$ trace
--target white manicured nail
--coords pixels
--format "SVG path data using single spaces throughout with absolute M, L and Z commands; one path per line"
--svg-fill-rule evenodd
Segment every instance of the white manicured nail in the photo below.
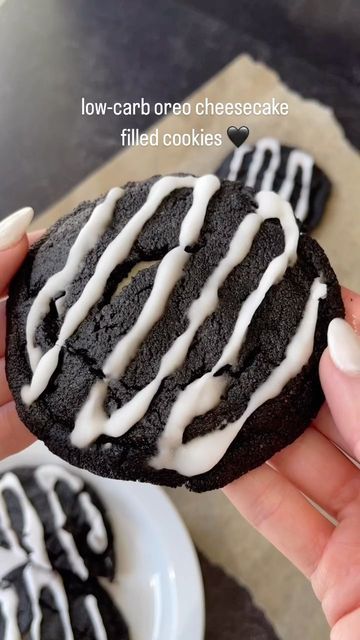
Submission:
M 8 249 L 17 244 L 26 232 L 33 218 L 34 214 L 33 208 L 25 207 L 13 213 L 0 222 L 0 251 Z
M 335 318 L 330 323 L 328 329 L 328 345 L 331 358 L 338 369 L 349 375 L 360 375 L 360 336 L 356 334 L 351 325 L 341 318 Z

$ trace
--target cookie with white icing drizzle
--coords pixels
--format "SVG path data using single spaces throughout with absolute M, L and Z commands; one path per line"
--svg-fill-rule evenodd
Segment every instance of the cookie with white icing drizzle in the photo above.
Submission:
M 127 626 L 119 610 L 103 587 L 114 579 L 115 562 L 112 531 L 103 506 L 93 489 L 77 476 L 63 466 L 55 465 L 43 465 L 36 468 L 27 467 L 14 469 L 3 474 L 0 479 L 0 640 L 22 640 L 30 637 L 34 640 L 54 640 L 60 637 L 66 640 L 74 640 L 82 638 L 128 640 Z M 98 582 L 99 576 L 104 580 L 103 586 Z
M 304 150 L 283 145 L 275 138 L 266 137 L 259 140 L 253 145 L 245 144 L 238 148 L 224 160 L 217 172 L 220 177 L 239 181 L 244 185 L 252 187 L 255 191 L 266 190 L 273 190 L 278 193 L 292 205 L 294 212 L 302 231 L 308 232 L 313 230 L 321 220 L 331 191 L 331 182 L 324 172 L 315 162 L 314 158 Z
M 66 640 L 129 640 L 129 632 L 124 618 L 107 591 L 100 582 L 93 578 L 82 581 L 72 574 L 66 572 L 61 574 L 54 571 L 50 572 L 32 564 L 18 567 L 2 578 L 0 582 L 0 640 L 56 640 L 60 638 Z
M 70 572 L 85 580 L 92 576 L 101 576 L 112 579 L 115 572 L 115 559 L 113 545 L 113 536 L 106 510 L 94 490 L 78 476 L 59 465 L 42 465 L 37 468 L 27 467 L 19 468 L 0 476 L 0 547 L 8 549 L 24 561 L 29 561 L 44 568 Z
M 94 202 L 84 202 L 72 214 L 57 223 L 34 247 L 11 285 L 8 309 L 7 375 L 22 420 L 50 449 L 71 463 L 106 476 L 177 486 L 184 484 L 197 492 L 219 487 L 260 464 L 299 435 L 315 415 L 323 400 L 318 377 L 318 363 L 326 342 L 327 325 L 333 317 L 344 315 L 339 285 L 324 253 L 315 241 L 301 234 L 290 205 L 275 193 L 263 191 L 254 196 L 252 190 L 214 176 L 173 175 L 117 187 Z

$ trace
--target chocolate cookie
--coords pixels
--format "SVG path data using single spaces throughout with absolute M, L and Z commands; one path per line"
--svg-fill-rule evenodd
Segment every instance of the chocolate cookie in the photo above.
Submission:
M 91 487 L 78 476 L 68 471 L 64 466 L 54 465 L 42 465 L 36 468 L 26 467 L 16 469 L 0 477 L 0 547 L 9 549 L 25 562 L 28 560 L 44 568 L 70 572 L 85 580 L 92 576 L 100 576 L 113 579 L 115 572 L 115 561 L 112 532 L 104 507 Z
M 56 465 L 44 465 L 36 468 L 27 467 L 11 470 L 0 477 L 0 640 L 36 638 L 47 640 L 62 638 L 72 640 L 113 638 L 117 640 L 129 640 L 127 626 L 118 608 L 98 580 L 98 576 L 111 581 L 114 577 L 115 563 L 112 532 L 105 513 L 105 509 L 94 491 L 79 477 L 68 471 L 65 467 Z
M 255 145 L 242 145 L 226 158 L 217 171 L 219 177 L 231 180 L 239 180 L 242 184 L 252 187 L 256 191 L 267 189 L 271 189 L 278 193 L 292 205 L 294 212 L 302 231 L 308 232 L 314 229 L 322 218 L 331 189 L 331 182 L 322 170 L 315 163 L 314 158 L 303 150 L 283 145 L 277 140 L 273 138 L 264 138 L 257 141 Z
M 220 487 L 260 464 L 299 435 L 316 414 L 323 400 L 318 374 L 318 362 L 326 343 L 327 326 L 332 318 L 344 314 L 339 285 L 323 251 L 313 239 L 300 234 L 291 206 L 275 193 L 263 191 L 257 195 L 237 182 L 223 181 L 214 176 L 177 176 L 158 177 L 116 188 L 94 202 L 83 202 L 72 214 L 56 223 L 32 249 L 11 286 L 8 304 L 7 376 L 22 420 L 51 450 L 71 463 L 108 477 L 145 481 L 203 491 Z
M 26 565 L 18 567 L 2 578 L 0 582 L 0 640 L 27 640 L 35 638 L 39 640 L 117 640 L 130 640 L 127 626 L 120 612 L 106 591 L 95 578 L 82 581 L 70 573 L 49 572 L 41 567 L 29 563 Z

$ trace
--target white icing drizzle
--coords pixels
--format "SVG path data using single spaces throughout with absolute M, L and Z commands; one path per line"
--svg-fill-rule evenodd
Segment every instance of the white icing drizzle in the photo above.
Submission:
M 21 636 L 17 621 L 18 599 L 17 594 L 11 586 L 0 589 L 0 608 L 3 619 L 4 619 L 5 629 L 3 640 L 21 640 Z
M 21 554 L 16 553 L 12 548 L 8 549 L 0 545 L 0 581 L 8 574 L 22 566 L 27 562 L 28 558 Z
M 106 248 L 99 260 L 94 273 L 85 286 L 83 292 L 75 303 L 66 313 L 56 344 L 46 353 L 42 356 L 33 372 L 33 377 L 30 385 L 22 388 L 22 398 L 25 404 L 30 404 L 40 396 L 46 388 L 57 366 L 60 352 L 67 339 L 73 334 L 102 295 L 109 277 L 114 268 L 128 257 L 135 241 L 146 223 L 155 213 L 162 201 L 175 190 L 185 187 L 195 188 L 198 182 L 202 186 L 196 190 L 198 198 L 197 206 L 192 208 L 192 215 L 181 229 L 184 238 L 188 235 L 196 237 L 201 228 L 203 221 L 203 190 L 208 189 L 210 193 L 216 183 L 220 187 L 219 179 L 214 176 L 205 176 L 198 178 L 191 176 L 180 177 L 172 176 L 165 176 L 154 183 L 150 190 L 146 201 L 124 227 L 118 235 Z M 34 335 L 39 319 L 39 304 L 36 299 L 32 307 L 35 307 L 29 325 L 29 335 Z M 31 342 L 27 341 L 27 349 L 31 352 Z M 86 238 L 90 231 L 84 227 Z
M 231 242 L 227 253 L 207 280 L 197 300 L 193 302 L 188 311 L 189 324 L 185 332 L 177 338 L 163 357 L 156 377 L 127 403 L 115 411 L 108 417 L 103 407 L 107 388 L 107 381 L 99 381 L 94 384 L 85 403 L 79 413 L 71 437 L 72 443 L 77 446 L 86 446 L 102 433 L 114 437 L 122 435 L 144 416 L 149 407 L 163 380 L 183 364 L 196 332 L 208 316 L 216 309 L 218 302 L 218 290 L 235 266 L 241 263 L 250 250 L 254 239 L 262 223 L 269 218 L 279 218 L 285 235 L 285 248 L 283 253 L 272 261 L 266 270 L 257 289 L 250 295 L 241 308 L 234 331 L 213 371 L 206 374 L 209 380 L 222 366 L 235 362 L 247 329 L 253 315 L 271 286 L 282 278 L 288 266 L 294 264 L 299 233 L 297 225 L 290 205 L 273 192 L 262 192 L 256 196 L 259 205 L 257 213 L 247 215 L 239 226 Z
M 85 597 L 84 602 L 91 621 L 96 640 L 107 640 L 108 636 L 104 625 L 102 617 L 99 610 L 98 603 L 95 597 L 91 594 Z
M 251 151 L 252 147 L 246 144 L 243 144 L 235 150 L 232 156 L 229 168 L 229 173 L 227 179 L 233 181 L 237 180 L 237 176 L 243 161 L 245 154 Z
M 227 424 L 224 428 L 193 439 L 185 444 L 182 443 L 182 436 L 186 427 L 194 417 L 203 413 L 201 404 L 204 390 L 201 386 L 199 394 L 196 386 L 191 388 L 191 393 L 184 392 L 178 398 L 173 408 L 177 407 L 177 420 L 169 420 L 160 442 L 159 454 L 151 463 L 158 468 L 165 468 L 174 469 L 184 475 L 189 477 L 207 472 L 220 461 L 246 421 L 264 402 L 279 395 L 289 380 L 295 377 L 310 358 L 313 348 L 314 337 L 317 319 L 319 299 L 326 297 L 327 286 L 317 277 L 313 282 L 303 316 L 295 334 L 287 346 L 285 358 L 271 373 L 267 379 L 261 384 L 251 396 L 248 404 L 242 416 L 234 422 Z M 208 389 L 220 398 L 220 381 L 217 389 Z M 186 405 L 186 413 L 180 409 Z
M 294 186 L 295 174 L 300 166 L 302 170 L 302 181 L 301 191 L 294 210 L 295 215 L 300 221 L 304 221 L 308 212 L 313 166 L 313 159 L 307 154 L 299 150 L 294 149 L 290 154 L 288 159 L 286 176 L 279 191 L 279 195 L 286 199 L 290 199 Z
M 247 173 L 245 183 L 246 186 L 254 187 L 258 176 L 263 164 L 266 151 L 271 151 L 271 156 L 270 163 L 263 175 L 259 189 L 264 190 L 269 190 L 273 188 L 275 177 L 281 161 L 281 146 L 278 140 L 271 138 L 263 138 L 258 141 L 254 148 L 248 145 L 244 145 L 237 149 L 234 153 L 230 163 L 228 177 L 229 180 L 236 180 L 242 165 L 245 154 L 249 152 L 254 151 Z M 303 222 L 307 215 L 308 211 L 312 176 L 314 163 L 312 157 L 305 152 L 298 149 L 293 149 L 290 153 L 287 162 L 285 177 L 278 192 L 284 199 L 289 200 L 292 194 L 295 184 L 295 178 L 298 168 L 302 169 L 301 191 L 296 203 L 294 211 L 296 218 Z
M 68 601 L 62 580 L 60 576 L 57 572 L 45 570 L 37 566 L 36 567 L 29 563 L 24 570 L 24 578 L 27 588 L 27 592 L 30 599 L 32 612 L 32 620 L 30 630 L 31 640 L 41 640 L 41 627 L 42 615 L 39 603 L 42 589 L 46 588 L 50 590 L 54 598 L 61 620 L 63 628 L 65 640 L 74 640 L 70 618 Z
M 101 554 L 105 552 L 108 546 L 108 537 L 102 514 L 92 501 L 89 493 L 85 492 L 80 493 L 79 498 L 80 503 L 83 510 L 86 515 L 87 521 L 90 527 L 87 537 L 88 546 L 97 554 Z
M 36 329 L 49 311 L 50 303 L 56 294 L 65 290 L 75 277 L 84 258 L 95 245 L 111 221 L 117 200 L 122 196 L 123 190 L 119 188 L 112 188 L 103 201 L 95 207 L 90 217 L 78 235 L 69 252 L 64 268 L 49 278 L 36 297 L 28 315 L 26 328 L 27 348 L 30 364 L 34 372 L 42 355 L 41 348 L 35 345 L 35 337 Z
M 105 362 L 102 370 L 106 376 L 112 378 L 118 378 L 123 374 L 130 361 L 135 355 L 141 343 L 164 312 L 169 296 L 183 272 L 184 268 L 190 257 L 189 253 L 185 251 L 186 247 L 193 245 L 198 239 L 204 221 L 209 200 L 220 187 L 220 182 L 217 177 L 209 175 L 198 178 L 194 185 L 193 196 L 193 203 L 185 217 L 181 226 L 179 238 L 179 246 L 168 252 L 162 260 L 159 265 L 152 290 L 134 326 L 118 343 Z
M 29 551 L 29 558 L 34 562 L 46 568 L 51 568 L 47 553 L 45 542 L 43 525 L 36 511 L 25 492 L 17 476 L 11 472 L 7 472 L 0 480 L 0 526 L 3 529 L 12 552 L 24 559 L 24 561 L 28 561 L 28 555 L 24 547 L 22 547 L 15 532 L 12 527 L 10 518 L 4 497 L 3 492 L 7 489 L 13 492 L 16 496 L 21 506 L 23 519 L 23 531 L 22 533 L 23 541 Z
M 265 138 L 258 141 L 256 145 L 256 149 L 253 155 L 251 163 L 248 170 L 246 182 L 246 186 L 254 187 L 255 185 L 258 174 L 263 164 L 265 153 L 266 151 L 270 151 L 272 155 L 270 163 L 268 168 L 264 175 L 260 189 L 271 189 L 273 185 L 274 177 L 280 163 L 280 146 L 277 140 L 270 138 Z

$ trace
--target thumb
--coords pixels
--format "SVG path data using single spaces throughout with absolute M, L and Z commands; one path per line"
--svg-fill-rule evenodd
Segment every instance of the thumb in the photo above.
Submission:
M 360 296 L 343 289 L 343 294 L 348 322 L 340 318 L 334 319 L 330 324 L 328 330 L 328 349 L 324 352 L 320 364 L 320 378 L 330 411 L 343 440 L 347 443 L 349 452 L 360 460 L 360 336 L 358 332 L 360 328 Z

